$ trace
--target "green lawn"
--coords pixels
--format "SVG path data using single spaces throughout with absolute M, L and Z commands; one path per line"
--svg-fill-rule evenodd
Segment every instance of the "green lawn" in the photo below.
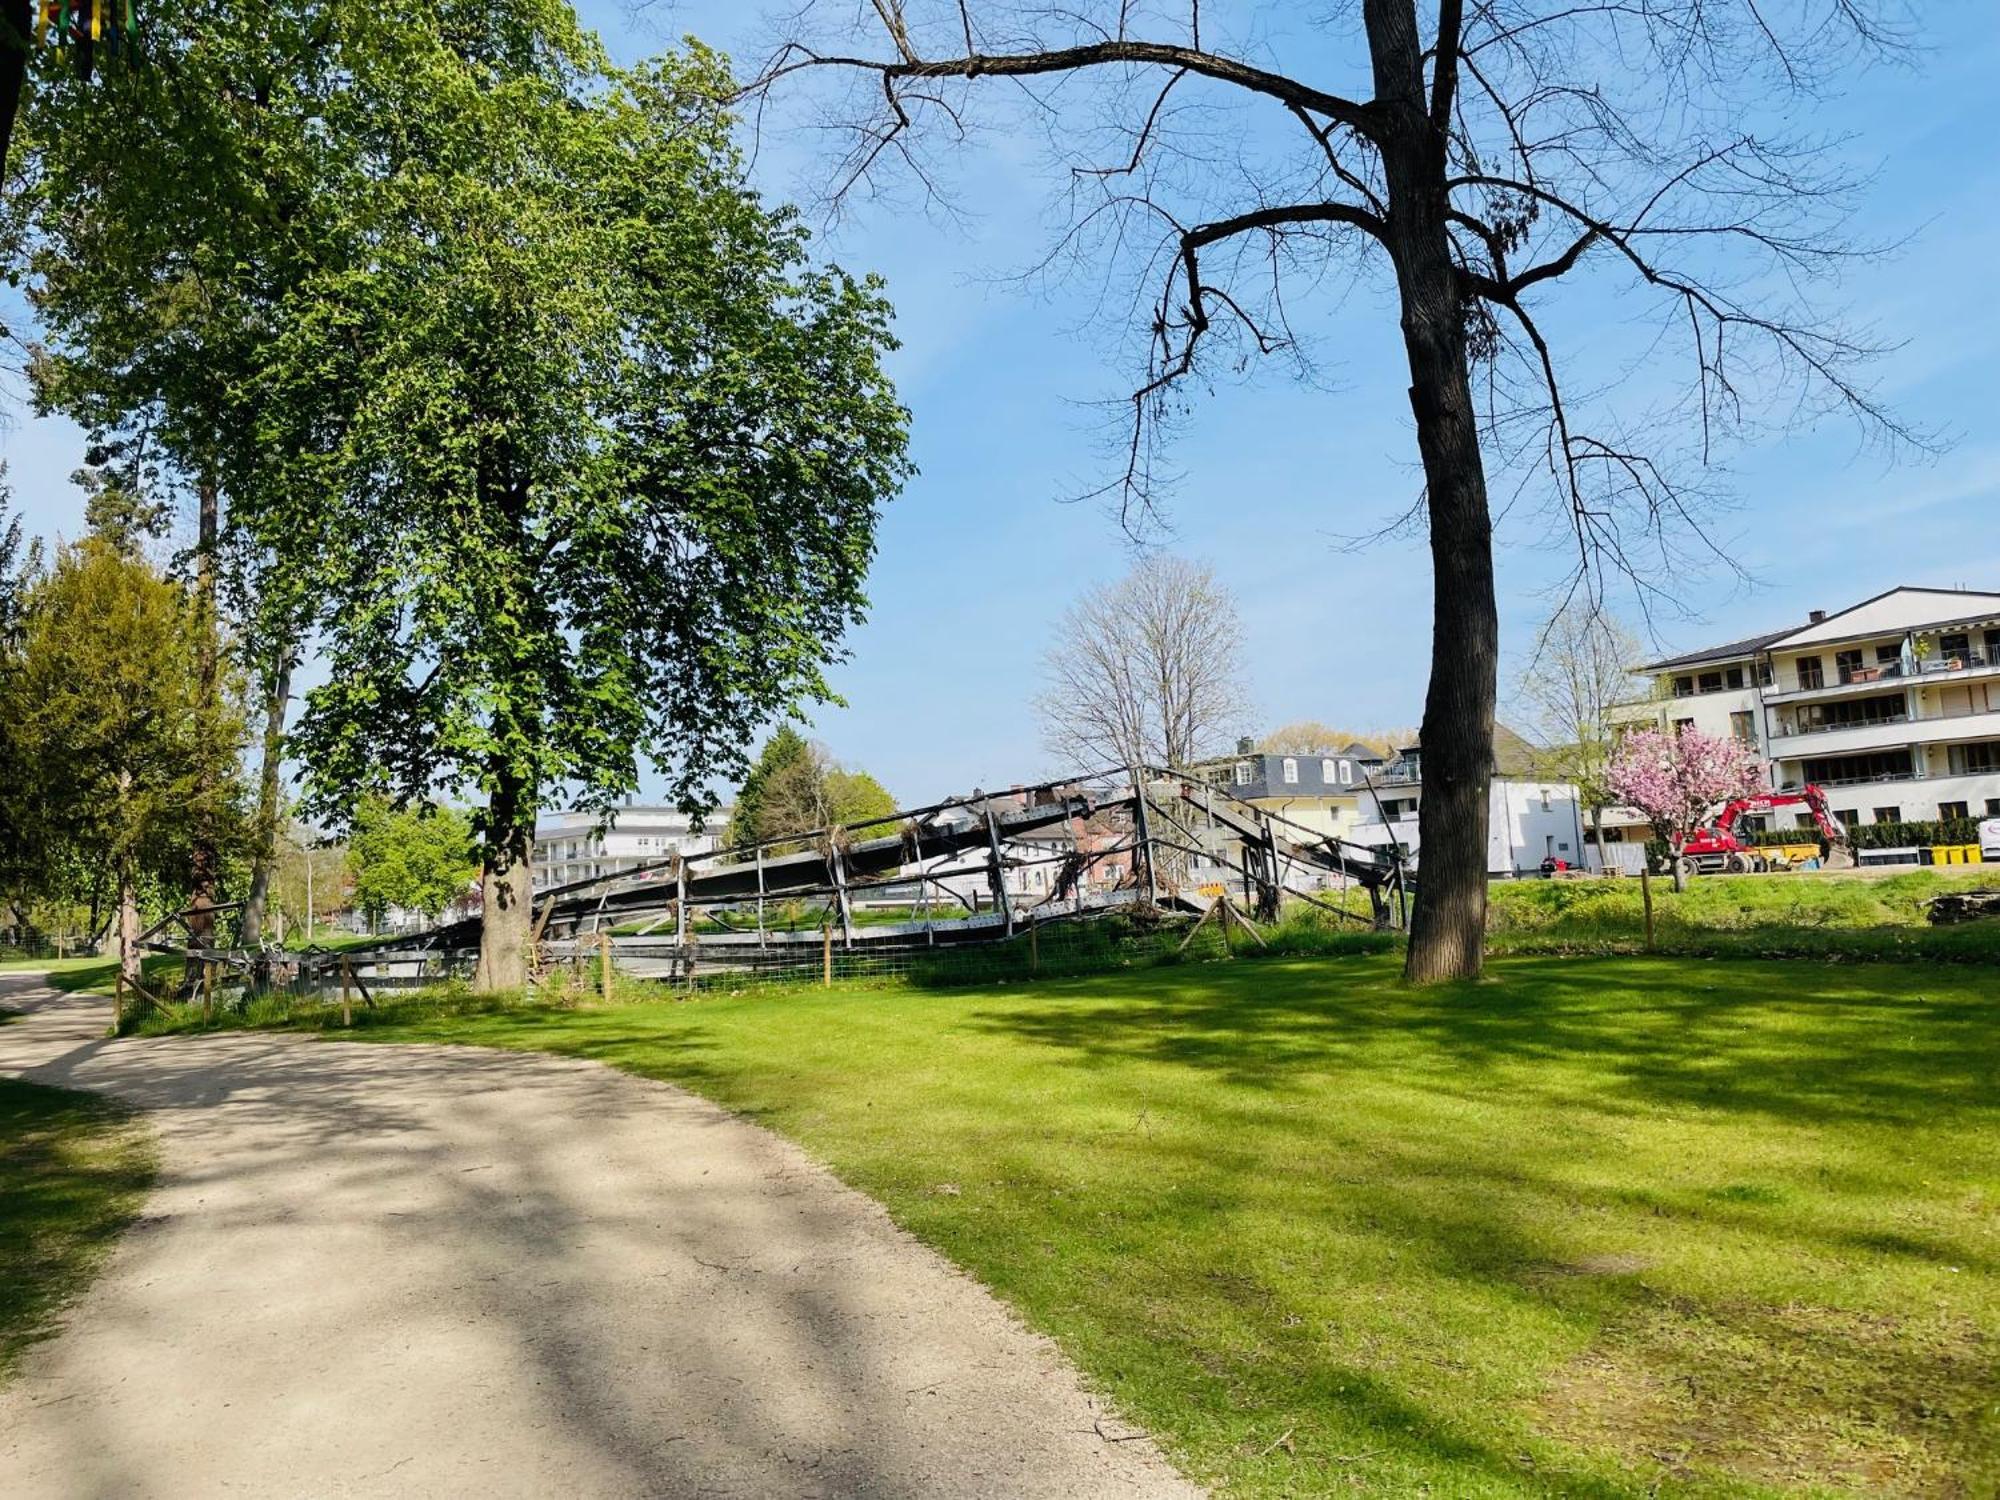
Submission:
M 1977 969 L 1525 958 L 1496 961 L 1489 983 L 1421 993 L 1398 986 L 1395 955 L 1183 965 L 1080 980 L 987 988 L 808 988 L 603 1009 L 510 1008 L 461 999 L 391 1001 L 359 1034 L 551 1049 L 679 1081 L 795 1137 L 1053 1335 L 1125 1412 L 1152 1427 L 1189 1472 L 1243 1495 L 1625 1496 L 1867 1493 L 1983 1497 L 2000 1487 L 2000 1039 L 1992 977 Z
M 10 1379 L 26 1346 L 52 1332 L 62 1306 L 83 1291 L 102 1256 L 137 1212 L 155 1167 L 149 1136 L 132 1116 L 99 1098 L 0 1078 L 0 1384 Z

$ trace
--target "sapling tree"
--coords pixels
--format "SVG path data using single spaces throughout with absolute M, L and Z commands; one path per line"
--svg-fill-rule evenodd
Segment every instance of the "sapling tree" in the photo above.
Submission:
M 1670 850 L 1675 890 L 1685 889 L 1686 872 L 1681 856 L 1688 838 L 1703 825 L 1722 803 L 1760 791 L 1767 785 L 1765 763 L 1738 739 L 1708 735 L 1688 725 L 1675 732 L 1652 727 L 1629 730 L 1620 738 L 1604 767 L 1601 784 L 1611 800 L 1640 810 Z
M 1135 365 L 1112 495 L 1129 518 L 1154 504 L 1160 434 L 1187 414 L 1189 393 L 1272 355 L 1304 360 L 1314 320 L 1350 287 L 1388 290 L 1423 479 L 1410 519 L 1428 533 L 1432 572 L 1431 665 L 1422 726 L 1424 868 L 1405 969 L 1412 982 L 1472 976 L 1481 967 L 1498 641 L 1490 484 L 1572 547 L 1578 591 L 1596 601 L 1610 576 L 1649 592 L 1694 554 L 1726 566 L 1698 529 L 1709 459 L 1760 419 L 1849 411 L 1874 435 L 1907 437 L 1856 374 L 1872 345 L 1831 316 L 1821 291 L 1852 245 L 1840 230 L 1845 186 L 1834 149 L 1799 109 L 1843 67 L 1904 45 L 1892 0 L 1652 0 L 1638 4 L 1535 0 L 1363 0 L 1352 6 L 1020 0 L 798 0 L 756 88 L 768 100 L 826 78 L 822 124 L 847 127 L 829 191 L 836 204 L 903 183 L 931 204 L 952 201 L 947 152 L 984 138 L 981 104 L 1013 109 L 1003 121 L 1049 145 L 1059 230 L 1039 273 L 1072 270 L 1110 292 Z M 1617 317 L 1558 315 L 1557 292 L 1581 283 L 1616 301 Z

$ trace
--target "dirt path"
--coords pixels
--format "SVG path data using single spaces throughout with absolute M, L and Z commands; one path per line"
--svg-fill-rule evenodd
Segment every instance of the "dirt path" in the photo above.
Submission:
M 20 978 L 0 978 L 0 1003 L 30 1014 L 0 1029 L 0 1073 L 109 1093 L 150 1111 L 161 1138 L 162 1172 L 155 1194 L 87 1297 L 0 1398 L 0 1493 L 28 1497 L 193 1496 L 1195 1496 L 1145 1441 L 1104 1416 L 1050 1344 L 1026 1332 L 989 1296 L 786 1142 L 684 1092 L 583 1062 L 475 1049 L 349 1045 L 273 1035 L 106 1042 L 107 1001 L 61 996 Z

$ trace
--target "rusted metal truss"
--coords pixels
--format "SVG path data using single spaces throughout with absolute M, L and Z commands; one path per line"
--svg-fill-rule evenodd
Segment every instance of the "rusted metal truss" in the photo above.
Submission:
M 1027 926 L 1089 919 L 1117 910 L 1202 916 L 1221 901 L 1269 920 L 1287 898 L 1309 901 L 1367 927 L 1401 925 L 1409 881 L 1399 850 L 1356 845 L 1260 808 L 1191 773 L 1142 766 L 973 794 L 875 818 L 768 841 L 667 858 L 537 893 L 533 922 L 535 942 L 548 949 L 613 946 L 623 969 L 685 978 L 699 970 L 798 967 L 834 945 L 853 952 L 1005 941 Z M 184 912 L 146 933 L 146 947 L 213 963 L 249 984 L 324 986 L 353 965 L 367 964 L 378 985 L 427 982 L 468 962 L 480 942 L 480 916 L 340 949 L 287 953 L 182 947 L 161 936 Z M 1327 883 L 1357 886 L 1369 896 L 1370 914 L 1354 914 L 1324 896 Z

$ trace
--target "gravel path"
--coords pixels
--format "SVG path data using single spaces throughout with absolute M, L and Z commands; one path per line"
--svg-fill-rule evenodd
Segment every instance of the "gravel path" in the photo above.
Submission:
M 583 1062 L 478 1049 L 341 1044 L 270 1034 L 108 1042 L 106 1000 L 61 996 L 20 976 L 0 979 L 0 1004 L 28 1015 L 0 1029 L 0 1072 L 113 1095 L 151 1112 L 163 1168 L 145 1212 L 57 1337 L 31 1353 L 20 1378 L 0 1393 L 0 1494 L 29 1497 L 281 1496 L 1195 1497 L 1144 1438 L 1105 1416 L 1049 1342 L 1027 1332 L 989 1295 L 784 1141 L 682 1091 Z

